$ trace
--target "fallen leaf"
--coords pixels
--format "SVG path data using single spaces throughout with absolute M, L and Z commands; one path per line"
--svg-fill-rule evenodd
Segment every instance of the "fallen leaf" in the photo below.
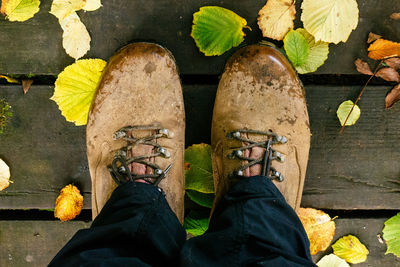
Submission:
M 345 260 L 340 258 L 334 254 L 329 254 L 320 259 L 320 260 L 316 265 L 319 267 L 350 267 L 350 266 Z
M 380 69 L 379 69 L 375 76 L 379 77 L 387 81 L 392 82 L 400 82 L 400 76 L 398 72 L 394 69 L 389 67 L 385 67 Z
M 28 79 L 26 80 L 22 80 L 22 86 L 24 94 L 26 94 L 29 90 L 30 89 L 33 82 L 33 80 Z
M 85 125 L 87 121 L 89 109 L 98 85 L 100 81 L 102 73 L 106 65 L 106 61 L 99 59 L 86 59 L 82 60 L 79 60 L 64 69 L 64 71 L 59 74 L 55 84 L 54 94 L 50 99 L 56 102 L 63 115 L 67 121 L 73 122 L 77 125 Z
M 11 107 L 5 100 L 0 98 L 0 133 L 1 135 L 4 131 L 10 120 L 12 116 Z
M 189 213 L 185 218 L 184 223 L 184 227 L 186 231 L 190 234 L 194 236 L 198 236 L 203 234 L 207 231 L 209 224 L 209 214 L 205 212 L 191 210 Z
M 197 191 L 191 190 L 186 190 L 186 194 L 192 201 L 201 206 L 209 208 L 213 208 L 212 207 L 214 201 L 215 195 L 214 193 L 210 194 L 202 193 Z
M 9 180 L 11 175 L 10 176 L 10 171 L 8 166 L 1 158 L 0 161 L 0 191 L 1 191 L 8 187 L 10 183 L 12 183 L 13 182 Z
M 262 32 L 263 36 L 277 40 L 282 40 L 289 30 L 293 29 L 294 25 L 293 21 L 295 17 L 296 12 L 294 2 L 293 0 L 267 0 L 266 5 L 259 11 L 258 24 Z
M 51 8 L 50 13 L 55 16 L 59 19 L 60 23 L 67 18 L 76 11 L 78 11 L 82 9 L 86 4 L 86 0 L 53 0 Z
M 400 58 L 396 57 L 392 57 L 394 58 L 389 58 L 384 61 L 384 63 L 388 66 L 397 70 L 400 69 Z
M 290 30 L 288 34 L 285 37 L 283 41 L 284 43 L 284 47 L 286 54 L 292 63 L 294 67 L 298 66 L 303 65 L 306 63 L 309 53 L 309 48 L 308 43 L 305 37 L 299 32 L 292 30 Z
M 351 100 L 347 100 L 347 101 L 342 102 L 337 111 L 337 116 L 340 122 L 341 126 L 343 126 L 347 117 L 348 117 L 348 119 L 345 126 L 351 126 L 355 124 L 359 118 L 361 113 L 361 112 L 360 108 L 356 105 L 354 107 L 349 117 L 348 116 L 354 104 Z
M 398 214 L 387 220 L 384 224 L 385 225 L 383 231 L 383 237 L 386 242 L 387 248 L 386 254 L 392 253 L 398 257 L 400 257 L 400 213 L 398 213 Z
M 0 78 L 3 78 L 7 80 L 7 82 L 12 83 L 19 83 L 19 81 L 18 80 L 4 75 L 0 75 Z
M 22 22 L 27 20 L 33 17 L 39 10 L 40 1 L 38 0 L 2 0 L 1 2 L 1 6 L 0 11 L 6 18 L 7 19 L 11 21 L 18 21 Z
M 86 4 L 85 5 L 82 9 L 86 11 L 94 11 L 98 9 L 102 6 L 101 1 L 102 0 L 86 0 Z
M 335 232 L 335 223 L 331 219 L 329 215 L 320 210 L 315 209 L 311 208 L 299 208 L 298 215 L 304 227 L 310 242 L 310 249 L 311 255 L 315 255 L 318 251 L 323 251 L 328 248 L 334 236 Z
M 306 61 L 303 65 L 295 66 L 296 70 L 301 74 L 313 72 L 317 70 L 320 66 L 324 64 L 325 60 L 328 58 L 329 50 L 329 43 L 321 41 L 315 42 L 315 38 L 304 29 L 300 28 L 296 29 L 296 31 L 302 34 L 307 41 L 309 49 L 309 54 Z
M 355 264 L 365 262 L 369 253 L 368 249 L 361 243 L 357 237 L 350 235 L 341 238 L 335 242 L 332 246 L 334 254 L 350 263 Z
M 355 62 L 354 62 L 358 72 L 359 72 L 366 75 L 373 75 L 373 73 L 370 68 L 367 62 L 364 61 L 358 58 Z
M 371 32 L 370 32 L 368 36 L 367 44 L 368 42 L 368 44 L 377 40 L 381 38 L 383 36 L 375 34 Z
M 392 13 L 390 16 L 391 19 L 395 20 L 399 20 L 400 18 L 400 13 Z
M 245 35 L 243 29 L 247 24 L 246 20 L 230 10 L 221 7 L 213 6 L 204 6 L 199 9 L 201 10 L 193 14 L 193 22 L 191 35 L 200 51 L 204 53 L 207 56 L 212 56 L 221 55 L 233 47 L 235 47 L 242 43 Z
M 357 27 L 359 15 L 358 6 L 356 0 L 303 0 L 301 7 L 303 11 L 301 17 L 304 27 L 308 32 L 314 36 L 316 41 L 320 41 L 321 40 L 325 42 L 332 43 L 346 42 L 351 32 Z
M 62 221 L 66 221 L 74 219 L 78 215 L 79 215 L 82 209 L 83 205 L 83 197 L 80 193 L 79 189 L 75 186 L 70 184 L 66 186 L 61 190 L 60 194 L 56 200 L 56 206 L 54 212 L 54 216 Z
M 383 39 L 378 39 L 373 43 L 369 46 L 368 50 L 369 52 L 368 56 L 373 59 L 377 60 L 382 59 L 393 57 L 397 57 L 400 56 L 400 43 L 398 43 L 390 41 Z
M 391 108 L 394 104 L 400 100 L 400 84 L 399 84 L 395 86 L 394 86 L 390 92 L 387 95 L 385 99 L 385 105 L 386 109 Z
M 190 164 L 190 169 L 185 169 L 185 181 L 186 179 L 185 188 L 187 190 L 192 190 L 203 193 L 209 194 L 214 193 L 214 184 L 212 172 L 211 150 L 211 146 L 207 144 L 195 144 L 185 149 L 184 160 L 186 164 Z
M 90 43 L 91 39 L 89 34 L 85 26 L 81 21 L 78 15 L 74 12 L 68 17 L 65 20 L 61 21 L 61 26 L 63 30 L 63 46 L 67 54 L 73 58 L 78 59 L 84 56 L 90 49 Z

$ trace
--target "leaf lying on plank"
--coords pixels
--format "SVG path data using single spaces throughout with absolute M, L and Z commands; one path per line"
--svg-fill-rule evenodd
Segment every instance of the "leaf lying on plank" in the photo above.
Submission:
M 350 263 L 355 264 L 365 262 L 369 253 L 368 249 L 361 243 L 357 237 L 350 235 L 341 238 L 335 242 L 332 246 L 334 253 L 334 254 Z
M 400 258 L 400 213 L 398 213 L 398 214 L 387 220 L 384 224 L 385 225 L 383 231 L 383 237 L 386 242 L 387 246 L 387 250 L 385 254 L 387 254 L 391 253 L 395 255 Z
M 351 100 L 347 100 L 347 101 L 342 102 L 337 111 L 337 116 L 340 122 L 341 126 L 345 125 L 346 126 L 351 126 L 355 124 L 359 118 L 361 113 L 361 112 L 360 108 L 356 105 L 355 104 L 354 109 L 353 106 L 354 104 Z M 350 113 L 351 110 L 350 116 L 347 115 Z M 346 119 L 347 117 L 348 117 L 347 122 Z M 351 111 L 352 108 L 354 110 Z M 346 124 L 345 123 L 345 122 L 346 120 Z
M 400 100 L 400 84 L 399 84 L 392 88 L 392 89 L 387 95 L 385 99 L 385 105 L 386 109 L 391 108 L 394 104 Z
M 390 67 L 385 67 L 380 69 L 379 69 L 377 73 L 376 72 L 376 76 L 381 78 L 387 81 L 392 82 L 400 82 L 400 76 L 398 72 L 394 69 Z
M 74 219 L 75 217 L 79 215 L 82 209 L 83 205 L 83 197 L 80 193 L 79 189 L 73 185 L 67 185 L 61 190 L 60 194 L 56 200 L 56 206 L 54 212 L 54 216 L 62 221 L 66 221 Z
M 246 20 L 230 10 L 221 7 L 213 6 L 205 6 L 200 8 L 200 11 L 193 14 L 193 23 L 191 35 L 200 51 L 204 53 L 207 56 L 221 55 L 225 52 L 243 42 L 245 34 L 244 34 L 243 29 L 247 24 Z
M 334 236 L 335 232 L 335 223 L 331 219 L 329 215 L 320 210 L 315 209 L 311 208 L 299 208 L 298 215 L 304 227 L 310 242 L 310 251 L 311 255 L 315 255 L 318 251 L 324 251 L 330 244 Z
M 86 0 L 53 0 L 50 12 L 52 14 L 59 19 L 60 23 L 76 11 L 81 10 L 86 4 Z
M 98 9 L 102 6 L 101 1 L 102 0 L 86 0 L 86 4 L 85 5 L 82 9 L 86 11 L 94 11 Z
M 340 258 L 334 254 L 330 254 L 325 256 L 316 264 L 318 267 L 350 267 L 350 266 L 345 260 Z
M 192 190 L 203 193 L 210 194 L 214 193 L 214 185 L 212 171 L 211 150 L 211 146 L 207 144 L 196 144 L 189 147 L 185 150 L 184 158 L 185 164 L 185 177 L 186 181 L 185 190 Z
M 364 61 L 358 58 L 355 62 L 354 62 L 358 72 L 359 72 L 366 75 L 373 75 L 373 73 L 370 68 L 367 62 Z
M 384 60 L 384 63 L 388 66 L 397 70 L 399 70 L 400 68 L 400 58 L 396 57 L 392 58 L 391 58 Z
M 259 11 L 258 24 L 262 32 L 263 36 L 277 40 L 282 40 L 289 30 L 293 29 L 294 25 L 293 21 L 295 17 L 296 10 L 295 9 L 294 0 L 267 0 L 266 5 Z
M 371 58 L 376 60 L 389 58 L 392 57 L 396 57 L 400 56 L 400 43 L 398 43 L 390 41 L 383 39 L 378 39 L 373 43 L 369 46 L 368 50 L 369 52 L 368 56 Z
M 325 42 L 332 43 L 346 42 L 351 32 L 357 27 L 359 14 L 358 6 L 356 0 L 303 0 L 301 7 L 303 11 L 301 17 L 304 27 L 308 32 L 314 36 L 317 41 L 321 40 Z
M 2 78 L 7 80 L 7 82 L 12 83 L 19 83 L 19 82 L 18 80 L 4 75 L 0 75 L 0 79 Z
M 0 160 L 0 191 L 1 191 L 8 187 L 10 183 L 12 183 L 13 182 L 9 180 L 11 175 L 10 174 L 10 170 L 7 164 L 1 159 Z
M 306 63 L 309 53 L 309 48 L 307 40 L 301 33 L 297 31 L 291 30 L 285 37 L 283 41 L 284 41 L 284 47 L 286 54 L 292 63 L 295 67 L 298 66 L 303 65 Z
M 33 17 L 39 10 L 40 1 L 38 0 L 2 0 L 1 3 L 1 7 L 0 11 L 6 18 L 7 19 L 11 21 L 18 21 L 22 22 L 27 20 Z
M 99 59 L 86 59 L 82 60 L 79 60 L 64 69 L 64 71 L 59 74 L 55 84 L 54 94 L 50 99 L 56 102 L 63 115 L 67 121 L 74 122 L 77 126 L 82 125 L 86 125 L 89 111 L 96 90 L 101 78 L 101 75 L 106 65 L 106 61 Z
M 368 36 L 367 44 L 368 42 L 368 44 L 373 42 L 381 38 L 383 36 L 375 34 L 371 32 L 370 32 Z

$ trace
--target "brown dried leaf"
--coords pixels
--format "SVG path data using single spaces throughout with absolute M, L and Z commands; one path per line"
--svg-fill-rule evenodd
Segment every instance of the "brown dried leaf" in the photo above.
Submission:
M 392 13 L 390 16 L 391 19 L 395 20 L 399 20 L 400 18 L 400 13 Z
M 384 63 L 390 67 L 396 69 L 396 70 L 400 69 L 400 58 L 396 57 L 392 58 L 390 58 L 385 60 Z
M 29 80 L 29 79 L 27 80 L 22 80 L 22 87 L 25 95 L 28 92 L 33 82 L 33 80 Z
M 369 53 L 368 55 L 370 58 L 378 60 L 379 59 L 383 59 L 392 57 L 396 57 L 400 56 L 400 43 L 398 43 L 390 41 L 383 39 L 379 39 L 370 45 L 368 49 Z
M 368 44 L 377 40 L 381 38 L 383 36 L 375 34 L 371 32 L 370 32 L 368 36 L 367 44 L 368 42 Z
M 61 191 L 56 201 L 56 205 L 54 213 L 54 216 L 62 221 L 66 221 L 74 219 L 78 215 L 79 215 L 82 209 L 83 205 L 83 198 L 78 188 L 71 184 L 64 187 Z
M 391 108 L 396 102 L 400 100 L 400 84 L 399 84 L 392 88 L 392 89 L 386 97 L 385 100 L 385 105 L 386 109 Z
M 373 73 L 370 68 L 367 62 L 364 61 L 358 58 L 354 63 L 357 69 L 357 71 L 363 74 L 368 75 L 373 75 Z
M 398 72 L 394 69 L 389 67 L 384 67 L 386 68 L 381 68 L 376 74 L 376 76 L 381 78 L 387 81 L 392 82 L 400 82 L 400 76 Z

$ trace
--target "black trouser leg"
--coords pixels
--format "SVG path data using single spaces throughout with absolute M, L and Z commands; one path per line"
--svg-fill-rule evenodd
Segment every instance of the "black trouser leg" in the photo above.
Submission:
M 190 239 L 185 244 L 181 252 L 181 266 L 187 266 L 315 266 L 312 262 L 309 250 L 309 241 L 302 225 L 294 210 L 287 204 L 282 195 L 272 182 L 265 177 L 259 176 L 243 180 L 236 184 L 220 202 L 211 219 L 209 229 L 204 235 Z
M 185 231 L 170 208 L 162 192 L 152 185 L 141 183 L 128 182 L 118 187 L 100 213 L 93 222 L 91 228 L 78 231 L 73 237 L 51 262 L 49 266 L 158 266 L 177 266 L 179 261 L 179 253 L 186 237 Z

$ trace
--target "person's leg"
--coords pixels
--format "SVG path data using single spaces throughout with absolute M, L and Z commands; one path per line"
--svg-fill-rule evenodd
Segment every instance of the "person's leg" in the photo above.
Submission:
M 184 106 L 181 84 L 174 59 L 168 51 L 160 46 L 148 43 L 135 43 L 125 47 L 110 59 L 104 72 L 89 113 L 87 128 L 87 154 L 92 185 L 92 214 L 94 221 L 90 229 L 79 231 L 53 261 L 51 265 L 56 266 L 95 265 L 109 266 L 122 265 L 162 265 L 175 263 L 185 238 L 185 232 L 181 225 L 183 221 L 184 182 L 183 163 L 185 124 Z
M 304 91 L 295 71 L 286 58 L 277 50 L 271 47 L 259 45 L 251 45 L 238 50 L 228 62 L 219 84 L 215 101 L 212 125 L 212 150 L 214 183 L 216 192 L 213 215 L 210 222 L 210 228 L 203 236 L 192 239 L 186 242 L 181 252 L 181 259 L 184 265 L 204 265 L 233 266 L 252 265 L 275 266 L 312 266 L 307 236 L 295 212 L 300 205 L 307 164 L 310 141 L 309 123 Z

